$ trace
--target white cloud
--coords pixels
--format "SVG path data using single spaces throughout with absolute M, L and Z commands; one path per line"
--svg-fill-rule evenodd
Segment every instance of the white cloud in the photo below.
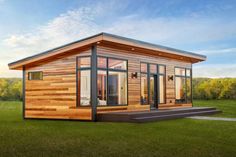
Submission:
M 214 64 L 198 65 L 194 65 L 193 68 L 193 77 L 209 77 L 213 78 L 226 77 L 236 77 L 236 65 L 235 63 L 233 64 Z
M 115 13 L 111 13 L 117 8 L 121 8 L 121 6 L 114 7 L 113 3 L 105 5 L 105 9 L 102 3 L 92 8 L 83 7 L 75 10 L 69 11 L 53 19 L 46 24 L 32 30 L 25 34 L 12 34 L 2 42 L 1 51 L 1 64 L 5 65 L 8 63 L 51 48 L 56 47 L 75 40 L 104 31 L 115 34 L 134 38 L 159 44 L 163 44 L 168 43 L 168 45 L 182 43 L 193 43 L 230 38 L 236 35 L 236 21 L 226 25 L 221 25 L 222 21 L 214 19 L 204 19 L 190 17 L 174 18 L 160 18 L 162 17 L 154 18 L 144 17 L 137 14 L 132 14 L 127 16 L 117 17 L 113 17 Z M 13 76 L 14 74 L 19 77 L 19 74 L 8 71 L 7 66 L 1 66 L 0 77 L 5 76 Z M 214 27 L 219 25 L 222 27 Z M 108 12 L 111 12 L 109 17 Z M 235 48 L 231 49 L 235 51 Z
M 195 51 L 195 52 L 207 55 L 218 54 L 236 54 L 236 48 L 227 48 L 223 49 L 217 49 L 211 50 L 213 49 L 209 50 L 203 50 Z

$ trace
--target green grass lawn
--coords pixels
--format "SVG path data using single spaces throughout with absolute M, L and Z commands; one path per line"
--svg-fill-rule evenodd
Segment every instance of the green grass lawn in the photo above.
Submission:
M 68 121 L 38 120 L 22 120 L 21 102 L 0 102 L 0 156 L 8 156 L 12 157 L 16 156 L 35 157 L 41 156 L 48 157 L 64 156 L 67 157 L 83 157 L 98 156 L 107 157 L 118 156 L 125 157 L 129 156 L 138 157 L 147 157 L 152 156 L 163 157 L 190 157 L 219 157 L 223 156 L 232 157 L 236 154 L 236 122 L 212 121 L 204 120 L 182 119 L 157 122 L 141 124 L 121 123 L 96 123 L 90 122 Z M 235 102 L 231 101 L 217 101 L 217 107 L 228 110 L 224 115 L 229 116 L 235 115 L 236 111 L 234 106 Z M 205 105 L 205 101 L 198 101 L 195 103 Z M 207 101 L 208 104 L 214 105 L 216 102 Z M 232 106 L 227 107 L 227 104 L 232 104 Z
M 193 106 L 200 106 L 211 107 L 215 107 L 220 110 L 223 112 L 220 114 L 213 115 L 211 116 L 221 117 L 225 117 L 236 118 L 236 100 L 196 100 L 193 102 Z

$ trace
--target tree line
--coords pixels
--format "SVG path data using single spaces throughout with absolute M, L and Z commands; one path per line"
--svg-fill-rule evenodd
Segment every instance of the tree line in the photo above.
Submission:
M 193 84 L 193 99 L 236 99 L 236 78 L 218 78 L 214 79 L 208 78 L 193 78 L 192 82 Z
M 0 100 L 22 100 L 22 80 L 19 78 L 0 78 Z
M 193 78 L 192 82 L 193 84 L 193 98 L 196 99 L 236 99 L 236 78 L 219 78 L 215 79 L 209 78 Z M 22 80 L 19 78 L 0 78 L 0 100 L 22 100 Z

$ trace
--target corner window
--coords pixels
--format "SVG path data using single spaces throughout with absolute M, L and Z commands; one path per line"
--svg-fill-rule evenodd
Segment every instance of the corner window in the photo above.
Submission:
M 192 101 L 191 77 L 191 69 L 181 68 L 175 68 L 175 93 L 176 103 L 191 103 Z
M 110 106 L 127 105 L 127 62 L 126 60 L 110 58 L 108 57 L 103 57 L 99 56 L 97 59 L 98 70 L 97 74 L 97 82 L 98 106 Z
M 43 80 L 43 72 L 39 71 L 41 72 L 29 72 L 28 75 L 28 80 Z
M 78 82 L 78 98 L 79 96 L 78 106 L 90 106 L 91 100 L 91 70 L 90 66 L 91 58 L 90 56 L 85 56 L 87 57 L 82 56 L 77 58 L 77 66 L 78 70 L 77 74 Z

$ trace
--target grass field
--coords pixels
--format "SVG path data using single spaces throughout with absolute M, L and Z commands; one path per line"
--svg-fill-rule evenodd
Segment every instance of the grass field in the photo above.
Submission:
M 194 106 L 202 106 L 211 107 L 215 107 L 220 110 L 223 111 L 221 114 L 212 115 L 212 116 L 221 117 L 229 117 L 236 118 L 236 100 L 195 100 L 194 102 Z
M 22 120 L 21 102 L 0 102 L 0 156 L 8 156 L 12 157 L 16 156 L 35 157 L 41 156 L 48 157 L 62 156 L 69 157 L 100 157 L 98 156 L 107 157 L 118 156 L 127 157 L 131 156 L 136 157 L 147 157 L 151 156 L 164 157 L 168 157 L 172 156 L 177 157 L 217 157 L 226 156 L 233 157 L 236 153 L 236 123 L 232 122 L 182 119 L 140 124 L 120 123 L 101 123 L 70 121 L 36 120 Z M 216 106 L 226 111 L 220 116 L 231 117 L 236 117 L 235 101 L 196 101 L 194 106 Z

